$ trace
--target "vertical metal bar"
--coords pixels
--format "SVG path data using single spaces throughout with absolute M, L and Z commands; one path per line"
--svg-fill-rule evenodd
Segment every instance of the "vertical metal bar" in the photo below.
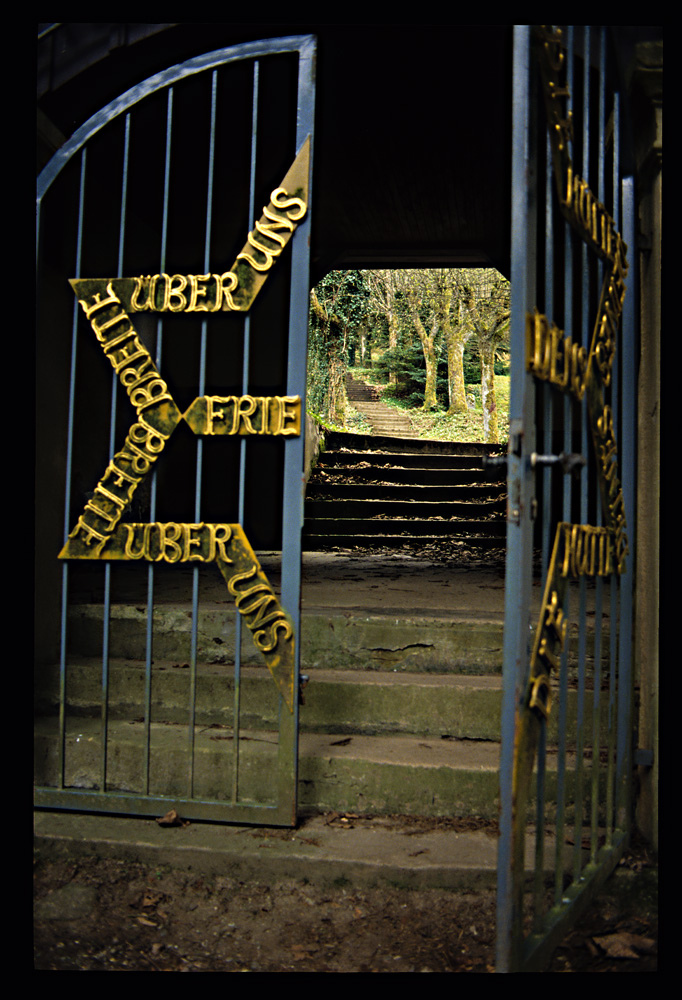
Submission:
M 566 783 L 567 702 L 568 684 L 568 653 L 570 641 L 568 634 L 560 659 L 558 736 L 556 801 L 554 890 L 555 894 L 555 905 L 560 905 L 563 895 L 564 845 L 564 830 L 567 792 Z M 570 621 L 570 586 L 567 586 L 564 602 L 564 612 L 566 619 Z
M 101 773 L 100 792 L 104 793 L 107 789 L 108 732 L 108 707 L 110 676 L 111 586 L 111 563 L 106 561 L 104 565 L 103 645 L 102 650 L 101 705 Z M 128 174 L 130 130 L 130 116 L 126 114 L 125 123 L 121 199 L 117 261 L 117 274 L 123 274 L 123 260 Z M 109 457 L 113 459 L 116 449 L 116 422 L 118 377 L 113 371 L 111 384 L 110 397 Z
M 553 212 L 553 176 L 551 142 L 547 129 L 545 167 L 545 231 L 544 235 L 545 251 L 545 311 L 550 320 L 555 318 L 554 273 L 555 268 Z M 541 579 L 547 578 L 551 548 L 553 543 L 552 530 L 552 466 L 545 466 L 543 470 L 542 551 Z M 542 390 L 544 417 L 545 439 L 543 452 L 551 455 L 553 446 L 553 394 L 551 386 L 543 381 Z
M 586 676 L 587 578 L 582 575 L 579 582 L 578 635 L 578 677 L 576 731 L 576 746 L 574 792 L 574 832 L 573 877 L 577 880 L 580 874 L 582 855 L 584 748 L 584 711 Z M 583 151 L 582 176 L 587 179 L 590 175 L 591 124 L 590 117 L 591 88 L 590 84 L 591 62 L 591 33 L 588 25 L 584 27 L 583 97 Z M 591 263 L 587 245 L 583 242 L 581 249 L 582 267 L 581 298 L 581 343 L 589 350 L 591 306 L 590 297 L 590 277 Z M 585 396 L 580 406 L 580 449 L 583 456 L 589 454 L 587 400 Z M 580 520 L 583 525 L 589 523 L 587 473 L 580 479 Z
M 634 402 L 636 398 L 635 335 L 635 290 L 637 286 L 635 242 L 635 202 L 634 179 L 628 175 L 622 180 L 623 220 L 623 236 L 630 253 L 629 295 L 624 300 L 622 320 L 622 349 L 620 353 L 622 374 L 621 469 L 623 495 L 629 534 L 629 552 L 626 571 L 620 578 L 619 654 L 620 672 L 619 701 L 619 724 L 616 767 L 618 784 L 617 820 L 620 829 L 628 829 L 631 767 L 632 699 L 633 684 L 631 654 L 633 602 L 633 565 L 636 548 L 634 534 L 635 530 L 634 489 L 636 461 L 636 409 Z
M 289 713 L 280 698 L 281 731 L 280 752 L 280 785 L 283 794 L 287 786 L 292 788 L 291 822 L 295 824 L 297 811 L 298 740 L 298 701 L 301 633 L 301 599 L 302 533 L 304 517 L 304 474 L 307 344 L 309 308 L 309 268 L 311 229 L 311 213 L 309 209 L 293 238 L 289 307 L 289 331 L 287 365 L 287 394 L 299 396 L 301 400 L 301 434 L 284 442 L 284 468 L 282 542 L 282 603 L 291 617 L 295 639 L 293 712 Z M 312 167 L 315 94 L 315 44 L 310 38 L 299 51 L 298 66 L 296 145 L 297 154 L 309 136 L 311 141 L 310 162 Z M 312 205 L 312 176 L 309 176 L 308 205 Z
M 188 769 L 189 798 L 194 797 L 196 702 L 198 658 L 198 634 L 200 574 L 199 566 L 195 564 L 192 570 L 192 613 L 190 659 L 189 723 L 188 730 L 189 745 L 188 750 Z M 205 223 L 204 272 L 209 270 L 214 170 L 216 105 L 217 95 L 217 74 L 215 70 L 212 75 L 207 188 L 207 197 Z M 197 437 L 196 452 L 194 515 L 195 524 L 201 522 L 203 461 L 203 437 Z M 205 395 L 206 381 L 207 337 L 207 321 L 202 319 L 200 330 L 200 345 L 198 391 L 200 397 Z
M 615 762 L 617 719 L 618 653 L 617 637 L 619 628 L 618 615 L 618 577 L 615 572 L 611 577 L 610 600 L 610 679 L 608 709 L 608 752 L 607 775 L 606 828 L 606 844 L 611 847 L 613 837 L 615 806 Z M 616 231 L 621 232 L 620 191 L 620 96 L 617 91 L 614 95 L 613 122 L 613 217 Z M 619 400 L 618 381 L 615 371 L 611 383 L 611 409 L 613 414 L 614 426 L 618 427 Z
M 590 837 L 590 862 L 595 863 L 598 846 L 600 787 L 601 717 L 602 706 L 601 695 L 602 674 L 601 670 L 602 652 L 603 594 L 603 588 L 600 576 L 597 580 L 595 599 L 594 669 L 593 674 L 593 700 L 592 749 Z M 598 497 L 598 507 L 601 507 Z
M 603 626 L 604 621 L 603 606 L 603 577 L 597 576 L 595 583 L 595 592 L 593 692 L 592 711 L 593 715 L 592 732 L 591 797 L 590 826 L 590 862 L 595 864 L 599 841 L 600 765 L 601 743 L 601 716 L 602 706 L 601 693 L 602 673 L 601 669 Z M 606 72 L 606 32 L 602 26 L 599 37 L 599 141 L 597 183 L 597 196 L 599 201 L 605 203 L 606 137 L 606 109 L 607 105 Z M 601 491 L 597 488 L 595 524 L 601 526 L 603 522 L 603 515 L 601 501 Z M 599 283 L 603 282 L 608 262 L 602 262 L 598 269 Z
M 154 618 L 154 584 L 155 580 L 154 563 L 148 565 L 147 586 L 147 609 L 145 663 L 145 787 L 147 795 L 150 789 L 151 754 L 151 707 Z M 162 219 L 159 273 L 165 273 L 167 247 L 168 225 L 168 212 L 170 185 L 170 168 L 172 141 L 173 97 L 173 87 L 168 87 L 167 98 Z M 163 320 L 160 314 L 156 324 L 155 362 L 157 370 L 161 370 L 163 351 Z M 150 498 L 150 522 L 154 522 L 156 517 L 157 487 L 157 471 L 155 466 L 152 472 Z
M 72 311 L 71 350 L 69 381 L 65 481 L 64 515 L 62 542 L 65 545 L 68 538 L 71 508 L 71 487 L 75 409 L 75 389 L 76 383 L 79 304 L 74 299 Z M 62 588 L 60 618 L 59 724 L 59 788 L 65 788 L 66 700 L 68 592 L 69 580 L 69 563 L 65 560 L 62 566 Z M 79 183 L 77 235 L 75 262 L 75 277 L 80 277 L 81 269 L 87 149 L 83 148 L 81 155 L 81 163 Z
M 235 611 L 235 680 L 233 706 L 233 778 L 232 799 L 235 804 L 239 798 L 240 758 L 241 661 L 242 655 L 243 624 L 240 613 Z M 258 113 L 260 69 L 259 60 L 254 60 L 252 75 L 252 103 L 249 181 L 248 221 L 250 225 L 255 216 L 256 176 L 258 136 Z M 246 438 L 242 437 L 240 441 L 239 485 L 238 502 L 238 522 L 243 525 L 245 516 L 247 451 Z M 242 394 L 247 395 L 249 391 L 250 349 L 251 332 L 250 313 L 246 313 L 244 322 L 242 373 Z
M 559 701 L 557 751 L 555 859 L 555 878 L 554 889 L 556 906 L 561 902 L 563 891 L 563 834 L 565 810 L 566 782 L 565 778 L 566 752 L 566 717 L 568 640 L 561 656 L 561 672 L 559 680 Z M 573 258 L 575 237 L 571 228 L 565 225 L 564 289 L 565 333 L 575 341 L 578 337 L 574 322 L 574 275 Z M 573 403 L 568 394 L 564 394 L 562 402 L 563 416 L 563 448 L 566 455 L 572 451 Z M 574 73 L 574 45 L 573 26 L 567 26 L 567 86 L 572 98 L 575 92 L 573 83 Z M 572 477 L 564 476 L 562 483 L 562 519 L 566 522 L 572 522 Z M 569 621 L 570 591 L 570 582 L 566 587 L 563 609 L 565 617 Z
M 533 926 L 536 933 L 541 930 L 545 907 L 544 894 L 546 781 L 547 747 L 547 727 L 543 725 L 538 742 L 537 760 L 534 883 Z M 545 313 L 552 321 L 555 317 L 554 272 L 553 177 L 551 144 L 548 130 L 546 129 L 544 204 Z M 553 544 L 552 491 L 553 468 L 546 465 L 542 471 L 543 488 L 541 580 L 547 580 L 551 550 Z M 544 454 L 551 454 L 553 449 L 553 389 L 544 381 L 541 387 L 544 439 L 542 450 Z
M 529 456 L 534 449 L 533 414 L 533 382 L 525 368 L 525 314 L 532 305 L 535 293 L 535 272 L 533 215 L 535 210 L 532 193 L 536 181 L 531 146 L 530 25 L 515 25 L 513 31 L 512 178 L 511 301 L 510 339 L 512 363 L 510 394 L 510 440 L 508 460 L 508 496 L 504 650 L 500 774 L 500 832 L 498 862 L 496 972 L 509 972 L 514 963 L 521 917 L 515 907 L 513 859 L 513 809 L 512 780 L 513 776 L 516 708 L 523 694 L 529 663 L 530 608 L 532 557 L 532 523 L 530 517 L 532 490 Z

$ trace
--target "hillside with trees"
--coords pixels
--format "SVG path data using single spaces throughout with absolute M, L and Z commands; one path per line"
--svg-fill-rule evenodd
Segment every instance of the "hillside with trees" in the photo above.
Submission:
M 311 292 L 309 332 L 308 411 L 326 425 L 354 430 L 357 417 L 349 406 L 345 390 L 346 372 L 383 388 L 383 401 L 407 409 L 421 437 L 496 442 L 507 439 L 506 402 L 508 395 L 510 284 L 496 269 L 464 268 L 458 269 L 343 270 L 329 272 Z

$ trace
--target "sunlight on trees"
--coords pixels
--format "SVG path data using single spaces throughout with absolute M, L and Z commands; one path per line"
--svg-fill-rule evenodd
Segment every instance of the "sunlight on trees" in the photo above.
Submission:
M 510 283 L 495 269 L 469 268 L 332 271 L 312 290 L 309 332 L 308 409 L 336 426 L 345 426 L 346 399 L 344 378 L 348 367 L 357 364 L 368 368 L 375 364 L 400 387 L 406 385 L 419 387 L 422 411 L 446 410 L 448 415 L 465 412 L 470 405 L 466 389 L 465 354 L 480 361 L 480 379 L 485 441 L 498 442 L 499 431 L 494 383 L 495 362 L 508 357 L 510 306 Z M 440 377 L 439 368 L 447 368 L 447 379 Z

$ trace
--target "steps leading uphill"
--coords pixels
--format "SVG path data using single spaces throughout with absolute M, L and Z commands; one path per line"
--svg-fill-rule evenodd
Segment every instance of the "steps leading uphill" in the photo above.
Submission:
M 454 443 L 339 433 L 328 433 L 325 448 L 307 483 L 303 550 L 311 551 L 334 547 L 396 547 L 446 543 L 478 548 L 503 547 L 505 536 L 506 489 L 503 473 L 483 470 L 483 457 L 500 452 L 497 445 Z
M 379 391 L 374 387 L 365 383 L 357 381 L 347 374 L 346 379 L 346 390 L 348 400 L 352 407 L 360 413 L 371 426 L 373 435 L 406 438 L 416 438 L 416 434 L 408 415 L 401 411 L 389 406 L 380 400 Z

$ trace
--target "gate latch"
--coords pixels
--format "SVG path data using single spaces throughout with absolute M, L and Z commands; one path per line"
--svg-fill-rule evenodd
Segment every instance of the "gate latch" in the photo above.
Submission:
M 582 455 L 574 453 L 562 453 L 558 455 L 541 455 L 534 452 L 530 455 L 530 464 L 532 469 L 538 466 L 546 466 L 560 463 L 565 474 L 579 475 L 582 467 L 586 465 L 586 459 Z

